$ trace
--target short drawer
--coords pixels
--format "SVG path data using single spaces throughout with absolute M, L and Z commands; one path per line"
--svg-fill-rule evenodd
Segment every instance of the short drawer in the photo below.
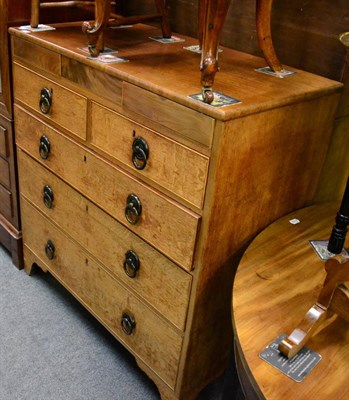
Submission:
M 91 152 L 83 146 L 79 145 L 16 106 L 15 110 L 16 138 L 18 146 L 59 176 L 120 222 L 170 258 L 188 270 L 192 269 L 193 256 L 200 219 L 199 215 L 182 206 L 149 187 L 117 167 Z M 50 143 L 50 152 L 47 159 L 42 159 L 39 152 L 39 145 L 43 135 Z
M 95 103 L 92 103 L 91 144 L 134 170 L 194 205 L 201 208 L 203 203 L 208 170 L 209 158 L 191 149 L 165 137 Z
M 126 82 L 123 83 L 123 105 L 124 109 L 132 113 L 137 113 L 159 124 L 176 132 L 180 135 L 192 141 L 200 143 L 210 149 L 212 147 L 215 125 L 214 119 L 200 112 L 194 110 L 161 96 Z
M 52 121 L 72 134 L 84 140 L 86 139 L 87 100 L 88 99 L 62 86 L 15 63 L 13 63 L 14 93 L 15 101 L 19 101 L 33 110 L 40 113 L 41 117 L 49 121 Z M 48 96 L 51 96 L 51 106 L 48 106 Z
M 10 219 L 13 217 L 12 200 L 12 193 L 0 184 L 0 213 L 4 215 L 5 217 L 6 218 Z
M 179 359 L 183 338 L 169 324 L 154 313 L 144 304 L 129 292 L 124 286 L 120 284 L 96 261 L 77 244 L 71 240 L 23 199 L 21 203 L 25 263 L 34 261 L 45 270 L 50 272 L 72 293 L 79 299 L 81 303 L 127 347 L 131 352 L 145 363 L 170 386 L 174 388 L 179 363 Z
M 57 75 L 59 75 L 61 71 L 61 58 L 59 54 L 43 47 L 39 45 L 17 37 L 12 36 L 12 50 L 14 58 L 20 58 L 25 62 L 33 66 Z
M 8 161 L 0 157 L 0 184 L 4 185 L 5 187 L 10 188 L 11 185 L 10 180 L 10 172 L 9 165 Z
M 191 276 L 143 241 L 114 219 L 81 195 L 22 151 L 18 151 L 19 181 L 21 191 L 21 195 L 31 202 L 82 246 L 87 249 L 119 279 L 151 305 L 166 318 L 180 329 L 184 330 L 191 286 Z
M 0 125 L 0 156 L 7 158 L 9 155 L 9 149 L 8 136 L 8 132 L 5 126 Z

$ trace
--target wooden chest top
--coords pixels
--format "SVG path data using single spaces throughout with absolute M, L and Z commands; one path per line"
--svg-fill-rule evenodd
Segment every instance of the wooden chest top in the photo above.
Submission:
M 222 51 L 219 56 L 221 69 L 216 76 L 214 90 L 237 99 L 242 103 L 221 107 L 213 107 L 188 96 L 200 93 L 200 73 L 199 69 L 200 55 L 187 50 L 183 47 L 198 44 L 197 40 L 181 35 L 177 35 L 185 41 L 167 44 L 160 43 L 149 38 L 159 34 L 159 29 L 139 24 L 126 29 L 107 29 L 105 41 L 107 47 L 117 51 L 116 55 L 129 61 L 121 63 L 102 63 L 91 59 L 86 51 L 86 39 L 83 35 L 80 24 L 56 25 L 56 30 L 31 33 L 17 28 L 11 28 L 15 56 L 23 59 L 33 66 L 59 73 L 71 80 L 88 85 L 92 75 L 90 68 L 98 75 L 98 71 L 120 80 L 119 96 L 122 103 L 123 90 L 127 87 L 126 83 L 135 85 L 161 96 L 165 99 L 176 103 L 176 107 L 184 106 L 216 119 L 223 121 L 281 106 L 309 98 L 313 98 L 338 91 L 341 87 L 340 83 L 293 68 L 288 68 L 298 73 L 282 79 L 258 72 L 254 69 L 266 66 L 265 61 L 261 58 L 222 47 Z M 26 45 L 24 50 L 19 38 L 31 42 L 33 46 Z

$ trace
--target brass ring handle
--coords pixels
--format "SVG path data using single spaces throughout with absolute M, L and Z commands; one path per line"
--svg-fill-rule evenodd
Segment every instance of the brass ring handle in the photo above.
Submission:
M 47 136 L 43 135 L 40 138 L 39 149 L 39 153 L 41 158 L 45 160 L 49 157 L 50 152 L 51 148 L 50 142 Z
M 122 329 L 127 335 L 131 335 L 133 332 L 136 326 L 136 323 L 134 317 L 126 312 L 122 313 L 121 324 Z
M 137 137 L 133 142 L 132 149 L 132 161 L 136 169 L 141 170 L 142 170 L 146 167 L 148 158 L 149 156 L 149 147 L 146 141 L 146 140 L 141 137 Z
M 45 246 L 45 252 L 48 259 L 51 260 L 54 258 L 55 254 L 55 247 L 52 241 L 50 240 L 48 240 Z
M 140 218 L 142 211 L 142 205 L 140 199 L 134 194 L 129 194 L 127 198 L 125 210 L 125 216 L 128 222 L 133 225 L 137 224 Z
M 140 267 L 140 261 L 138 255 L 132 250 L 128 250 L 125 255 L 124 268 L 124 270 L 127 276 L 131 278 L 135 278 Z
M 43 189 L 43 199 L 44 203 L 47 208 L 52 209 L 53 207 L 54 196 L 52 188 L 48 185 L 45 185 Z
M 40 94 L 40 99 L 39 103 L 40 109 L 43 114 L 48 114 L 50 111 L 52 103 L 52 92 L 47 88 L 42 88 Z

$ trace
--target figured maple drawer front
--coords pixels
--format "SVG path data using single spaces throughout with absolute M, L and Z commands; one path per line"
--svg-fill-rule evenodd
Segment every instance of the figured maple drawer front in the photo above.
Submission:
M 122 281 L 160 312 L 166 318 L 180 329 L 184 330 L 191 285 L 191 276 L 143 241 L 115 220 L 35 161 L 23 151 L 18 151 L 19 181 L 22 195 L 32 203 L 91 253 Z
M 9 166 L 8 162 L 0 157 L 0 183 L 8 188 L 10 188 L 10 173 Z
M 14 83 L 14 94 L 15 100 L 21 102 L 32 109 L 40 113 L 42 118 L 53 121 L 74 135 L 82 139 L 86 140 L 87 99 L 80 95 L 59 85 L 54 82 L 34 73 L 29 70 L 14 63 L 13 65 Z
M 0 156 L 6 158 L 9 156 L 8 139 L 8 135 L 7 130 L 4 126 L 0 125 Z
M 12 196 L 11 192 L 1 185 L 0 186 L 0 213 L 4 215 L 7 218 L 11 219 L 13 215 L 12 204 Z
M 39 161 L 119 221 L 170 258 L 188 270 L 192 268 L 193 255 L 200 218 L 200 216 L 157 192 L 96 155 L 84 147 L 77 144 L 16 106 L 15 111 L 16 138 L 18 146 L 30 154 Z M 39 152 L 39 146 L 44 136 L 49 143 L 50 151 L 43 159 Z M 47 148 L 47 143 L 42 147 Z
M 182 342 L 182 337 L 176 333 L 175 329 L 159 317 L 121 285 L 77 244 L 71 240 L 36 210 L 26 201 L 22 199 L 21 203 L 23 235 L 25 250 L 25 263 L 34 256 L 28 254 L 28 249 L 38 257 L 37 263 L 43 268 L 48 270 L 55 276 L 132 352 L 151 368 L 170 386 L 174 387 L 177 373 Z
M 95 103 L 92 103 L 92 132 L 91 141 L 92 145 L 125 164 L 131 168 L 187 201 L 200 208 L 203 204 L 209 160 L 208 158 L 174 141 L 169 139 Z

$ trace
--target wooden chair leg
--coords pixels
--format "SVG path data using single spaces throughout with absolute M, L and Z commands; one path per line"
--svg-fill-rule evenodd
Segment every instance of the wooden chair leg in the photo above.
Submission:
M 203 27 L 205 19 L 206 6 L 206 2 L 204 1 L 199 0 L 198 9 L 198 35 L 199 45 L 200 49 L 202 49 L 203 39 Z
M 256 0 L 256 16 L 257 34 L 259 46 L 263 53 L 265 59 L 271 69 L 276 73 L 283 73 L 284 69 L 277 56 L 274 48 L 272 39 L 271 30 L 271 16 L 272 10 L 273 0 Z
M 31 3 L 31 13 L 30 26 L 33 28 L 37 28 L 39 23 L 39 14 L 40 4 L 40 0 L 32 0 Z
M 218 48 L 225 19 L 231 0 L 200 0 L 199 9 L 199 25 L 201 26 L 199 29 L 199 40 L 202 40 L 202 47 L 200 68 L 201 72 L 201 81 L 203 100 L 207 103 L 211 103 L 213 100 L 213 93 L 212 89 L 214 81 L 215 75 L 219 68 L 218 63 Z
M 110 0 L 95 0 L 95 19 L 93 27 L 89 22 L 85 21 L 82 26 L 82 30 L 87 37 L 89 51 L 92 57 L 97 57 L 104 48 L 104 30 L 106 26 L 110 16 L 111 9 Z
M 156 7 L 159 14 L 161 14 L 161 26 L 162 34 L 164 38 L 171 38 L 171 28 L 169 22 L 166 8 L 164 0 L 155 0 Z
M 95 20 L 93 25 L 89 22 L 85 21 L 83 24 L 82 29 L 87 37 L 90 56 L 97 57 L 104 48 L 104 30 L 110 19 L 116 15 L 111 13 L 111 4 L 110 0 L 95 0 Z M 156 18 L 159 18 L 161 22 L 161 26 L 163 37 L 167 38 L 171 38 L 171 30 L 166 11 L 165 2 L 164 0 L 155 0 L 155 4 L 158 12 L 158 14 L 153 16 L 140 16 L 123 18 L 118 16 L 118 24 L 127 23 L 136 23 L 145 21 Z

